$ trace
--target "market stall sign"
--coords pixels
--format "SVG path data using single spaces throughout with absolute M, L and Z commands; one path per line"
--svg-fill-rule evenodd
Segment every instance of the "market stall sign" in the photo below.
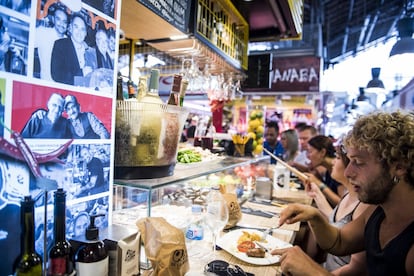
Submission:
M 156 14 L 184 33 L 188 33 L 189 20 L 191 7 L 191 1 L 187 0 L 136 0 L 151 10 Z
M 273 57 L 273 68 L 270 73 L 271 87 L 270 91 L 291 92 L 319 92 L 320 68 L 320 58 L 313 56 L 304 56 L 300 57 Z

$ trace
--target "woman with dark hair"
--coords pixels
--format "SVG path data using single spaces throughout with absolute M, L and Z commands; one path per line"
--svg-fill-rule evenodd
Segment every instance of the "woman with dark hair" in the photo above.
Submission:
M 339 202 L 341 197 L 344 193 L 343 186 L 337 181 L 332 178 L 331 175 L 333 167 L 333 163 L 335 158 L 335 148 L 333 145 L 332 139 L 324 135 L 318 135 L 311 138 L 308 142 L 309 147 L 308 151 L 307 156 L 310 161 L 311 173 L 306 173 L 310 178 L 309 180 L 314 183 L 318 184 L 320 189 L 326 197 L 332 206 L 336 206 Z

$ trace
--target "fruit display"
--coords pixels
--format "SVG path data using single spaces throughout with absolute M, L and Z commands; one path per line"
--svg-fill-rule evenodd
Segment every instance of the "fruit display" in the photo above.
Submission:
M 253 155 L 258 156 L 262 155 L 263 149 L 264 136 L 265 120 L 265 106 L 249 106 L 248 109 L 247 118 L 248 126 L 247 130 L 248 134 L 253 140 L 252 147 L 252 151 Z

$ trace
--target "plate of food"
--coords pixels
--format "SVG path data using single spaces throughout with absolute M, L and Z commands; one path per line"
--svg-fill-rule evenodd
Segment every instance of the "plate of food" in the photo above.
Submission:
M 276 248 L 282 248 L 291 247 L 291 244 L 269 235 L 264 239 L 262 239 L 262 232 L 257 230 L 236 229 L 238 230 L 231 231 L 225 234 L 217 240 L 217 245 L 226 251 L 239 259 L 248 263 L 259 265 L 268 265 L 278 263 L 280 256 L 276 255 L 271 255 L 270 251 Z

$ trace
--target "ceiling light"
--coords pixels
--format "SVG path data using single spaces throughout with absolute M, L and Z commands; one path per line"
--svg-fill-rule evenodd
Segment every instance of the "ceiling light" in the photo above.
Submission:
M 384 88 L 384 86 L 383 82 L 379 79 L 379 75 L 381 70 L 381 68 L 377 67 L 373 68 L 371 68 L 372 80 L 369 81 L 367 85 L 367 88 Z
M 405 17 L 405 18 L 400 19 L 397 24 L 397 29 L 399 34 L 399 38 L 400 38 L 392 48 L 390 53 L 390 57 L 395 55 L 409 53 L 414 53 L 414 40 L 412 37 L 412 35 L 414 31 L 414 19 L 412 18 Z

